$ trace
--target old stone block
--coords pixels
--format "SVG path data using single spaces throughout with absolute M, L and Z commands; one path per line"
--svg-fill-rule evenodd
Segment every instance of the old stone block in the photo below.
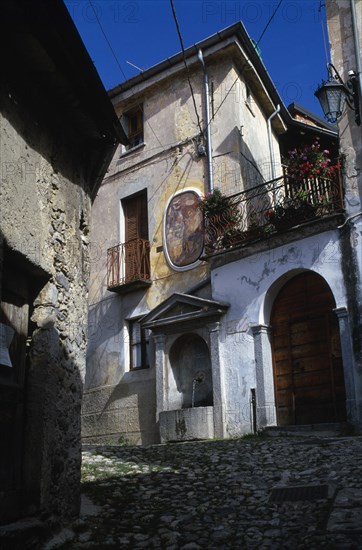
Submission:
M 335 508 L 332 512 L 329 519 L 327 527 L 327 531 L 332 532 L 337 532 L 352 531 L 357 534 L 358 533 L 362 533 L 362 507 L 356 507 L 354 508 Z
M 35 300 L 34 303 L 35 306 L 42 305 L 49 305 L 56 306 L 58 298 L 58 291 L 55 285 L 51 283 L 48 283 L 41 291 Z
M 174 441 L 199 440 L 210 439 L 214 437 L 213 406 L 207 407 L 198 407 L 169 411 L 164 411 L 160 412 L 159 418 L 161 442 Z

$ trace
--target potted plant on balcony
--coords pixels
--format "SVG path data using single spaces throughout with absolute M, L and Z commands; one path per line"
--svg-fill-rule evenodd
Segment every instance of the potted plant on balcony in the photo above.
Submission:
M 198 207 L 203 213 L 205 217 L 209 218 L 215 215 L 217 215 L 224 210 L 228 208 L 228 197 L 222 194 L 219 188 L 214 188 L 214 190 L 205 194 L 205 195 L 199 198 L 198 203 Z
M 277 204 L 274 209 L 266 211 L 264 214 L 268 226 L 274 228 L 278 231 L 285 229 L 293 225 L 293 216 L 294 210 L 290 207 L 285 208 L 283 204 Z
M 233 238 L 239 232 L 237 225 L 239 216 L 237 206 L 232 204 L 227 196 L 223 195 L 219 188 L 214 188 L 214 190 L 199 198 L 198 206 L 204 215 L 207 237 L 206 245 L 210 245 L 213 249 L 228 245 Z
M 264 236 L 265 234 L 264 227 L 264 221 L 262 218 L 262 214 L 256 212 L 252 212 L 248 217 L 247 227 L 242 234 L 243 240 L 254 240 Z
M 326 149 L 322 150 L 320 143 L 319 138 L 315 138 L 312 144 L 306 144 L 299 148 L 295 148 L 288 151 L 288 156 L 283 158 L 283 163 L 286 170 L 286 174 L 291 180 L 293 184 L 298 185 L 306 180 L 311 178 L 322 177 L 331 179 L 336 175 L 338 168 L 338 164 L 332 164 L 330 157 L 330 151 Z
M 290 197 L 285 197 L 275 208 L 264 213 L 264 217 L 268 223 L 274 226 L 277 231 L 282 230 L 309 220 L 315 217 L 317 205 L 313 204 L 313 199 L 310 190 L 299 189 Z

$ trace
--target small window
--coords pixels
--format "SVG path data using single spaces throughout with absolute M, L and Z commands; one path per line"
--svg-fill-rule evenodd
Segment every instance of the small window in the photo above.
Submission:
M 245 93 L 246 97 L 245 100 L 245 104 L 246 106 L 254 117 L 255 117 L 255 115 L 253 109 L 253 98 L 249 87 L 246 83 L 245 88 Z
M 149 335 L 150 331 L 142 328 L 138 320 L 129 320 L 130 354 L 130 370 L 142 369 L 149 368 Z
M 144 140 L 143 131 L 143 112 L 141 106 L 131 110 L 121 116 L 121 123 L 124 130 L 128 138 L 129 142 L 125 149 L 128 150 L 142 144 Z

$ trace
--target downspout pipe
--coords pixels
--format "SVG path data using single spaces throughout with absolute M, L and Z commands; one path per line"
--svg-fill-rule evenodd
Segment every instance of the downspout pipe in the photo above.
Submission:
M 269 150 L 271 166 L 271 170 L 272 180 L 276 179 L 275 162 L 274 151 L 272 141 L 271 120 L 279 113 L 280 109 L 280 104 L 278 104 L 276 110 L 271 114 L 267 120 L 267 128 L 268 136 Z
M 213 176 L 212 153 L 211 130 L 210 112 L 209 99 L 209 81 L 203 57 L 202 51 L 200 48 L 198 51 L 198 59 L 202 65 L 204 76 L 204 92 L 205 114 L 205 121 L 206 127 L 204 131 L 204 137 L 206 137 L 206 150 L 207 154 L 208 174 L 208 191 L 213 193 L 214 187 Z

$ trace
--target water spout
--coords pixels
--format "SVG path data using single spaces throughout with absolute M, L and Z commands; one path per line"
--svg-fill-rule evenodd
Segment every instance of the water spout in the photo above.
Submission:
M 194 408 L 195 392 L 196 385 L 197 381 L 196 379 L 193 380 L 192 391 L 192 399 L 191 404 L 192 408 Z
M 193 409 L 195 405 L 195 393 L 196 385 L 197 383 L 201 383 L 203 382 L 205 377 L 204 373 L 197 373 L 197 374 L 193 380 L 192 387 L 192 396 L 191 405 Z

